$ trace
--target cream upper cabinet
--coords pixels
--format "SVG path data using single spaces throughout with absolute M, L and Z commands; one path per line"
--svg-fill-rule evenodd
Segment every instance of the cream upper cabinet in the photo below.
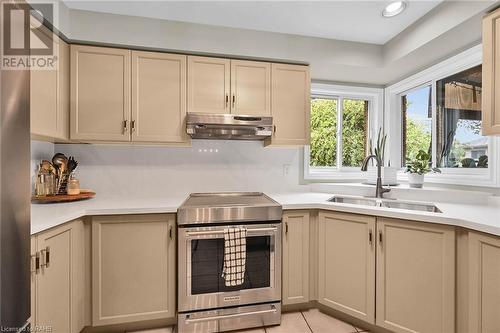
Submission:
M 36 254 L 33 252 L 33 260 L 38 260 L 39 268 L 35 268 L 36 263 L 32 263 L 32 302 L 32 323 L 37 327 L 51 327 L 51 332 L 58 333 L 79 333 L 84 327 L 84 283 L 83 274 L 84 256 L 83 233 L 83 222 L 78 220 L 33 236 L 32 241 L 32 249 L 36 247 Z
M 319 212 L 319 218 L 318 301 L 322 304 L 373 324 L 375 320 L 375 218 L 370 216 L 328 212 Z
M 188 84 L 188 100 L 187 104 L 188 112 L 222 114 L 230 112 L 230 79 L 231 61 L 228 59 L 192 56 L 188 56 Z
M 288 211 L 283 214 L 283 271 L 283 288 L 282 301 L 284 305 L 309 302 L 309 224 L 310 216 L 308 211 Z
M 496 333 L 500 331 L 500 238 L 475 232 L 469 232 L 469 239 L 469 328 L 468 332 L 483 333 Z
M 273 116 L 275 127 L 272 139 L 267 140 L 266 144 L 299 146 L 309 143 L 309 105 L 310 85 L 309 70 L 307 66 L 276 64 L 264 62 L 193 56 L 78 45 L 70 45 L 71 63 L 70 139 L 75 141 L 92 142 L 147 142 L 185 145 L 191 141 L 185 131 L 185 117 L 187 112 L 215 114 L 233 114 L 253 116 Z M 52 78 L 45 90 L 59 84 L 48 74 L 43 74 Z M 55 102 L 49 99 L 45 109 L 50 110 Z
M 309 67 L 300 65 L 277 64 L 273 63 L 271 66 L 272 70 L 271 75 L 272 80 L 271 101 L 271 113 L 273 117 L 274 126 L 274 132 L 271 139 L 266 140 L 266 145 L 294 145 L 299 146 L 309 144 L 310 95 L 310 80 Z
M 95 141 L 130 141 L 130 94 L 131 88 L 130 67 L 131 51 L 122 49 L 75 45 L 71 45 L 71 124 L 70 135 L 72 140 Z
M 92 324 L 96 326 L 175 317 L 175 257 L 176 250 L 175 233 L 175 215 L 135 215 L 94 217 L 92 223 Z
M 400 333 L 450 333 L 455 332 L 455 232 L 453 227 L 447 226 L 380 218 L 377 222 L 376 309 L 376 325 Z
M 264 62 L 236 60 L 231 60 L 231 114 L 258 116 L 271 116 L 271 64 Z
M 498 9 L 483 18 L 483 33 L 482 37 L 483 49 L 482 80 L 482 135 L 500 135 L 500 9 Z
M 186 104 L 186 55 L 166 54 L 166 53 L 132 51 L 132 114 L 131 121 L 132 141 L 149 142 L 188 142 L 185 126 Z
M 44 139 L 65 141 L 69 139 L 69 45 L 55 35 L 52 35 L 54 39 L 54 54 L 58 57 L 56 68 L 52 70 L 34 69 L 30 70 L 30 102 L 31 124 L 31 134 Z M 52 32 L 48 31 L 46 32 L 52 34 Z
M 271 64 L 266 62 L 249 61 L 204 57 L 188 56 L 188 112 L 203 113 L 225 114 L 229 113 L 241 115 L 260 116 L 271 116 Z

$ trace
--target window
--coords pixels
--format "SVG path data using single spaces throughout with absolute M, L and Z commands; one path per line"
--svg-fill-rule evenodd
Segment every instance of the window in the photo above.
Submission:
M 348 167 L 360 167 L 366 155 L 368 135 L 368 110 L 369 102 L 366 100 L 343 99 L 342 126 L 342 165 Z
M 419 150 L 423 150 L 427 152 L 431 152 L 432 111 L 431 98 L 431 86 L 424 86 L 401 96 L 402 114 L 402 129 L 403 136 L 402 143 L 402 165 L 404 166 L 409 158 L 413 157 L 417 154 Z
M 482 116 L 481 96 L 482 90 L 481 64 L 482 60 L 482 46 L 478 45 L 385 88 L 385 97 L 384 122 L 388 140 L 386 155 L 392 166 L 403 167 L 407 157 L 420 149 L 431 152 L 433 166 L 441 168 L 441 173 L 426 175 L 426 182 L 462 185 L 500 187 L 500 138 L 481 136 Z M 406 180 L 406 174 L 402 171 L 397 175 L 400 180 Z
M 436 146 L 433 164 L 441 168 L 488 168 L 488 138 L 481 135 L 481 65 L 480 65 L 436 81 L 436 114 L 433 118 L 432 110 L 432 85 L 426 85 L 401 95 L 402 121 L 402 166 L 406 160 L 414 156 L 420 150 L 432 153 L 432 141 L 433 121 L 435 117 Z
M 311 98 L 311 133 L 310 156 L 310 166 L 320 166 L 324 167 L 329 166 L 335 166 L 337 159 L 337 118 L 338 100 L 333 98 Z
M 311 100 L 311 134 L 310 157 L 310 165 L 317 167 L 334 167 L 340 165 L 344 167 L 360 167 L 366 154 L 368 105 L 369 101 L 358 99 L 314 97 Z M 339 157 L 340 150 L 342 152 Z
M 360 168 L 369 148 L 369 139 L 374 136 L 382 125 L 383 115 L 383 88 L 357 87 L 318 83 L 311 84 L 310 145 L 304 147 L 304 180 L 328 180 L 359 181 L 365 179 L 366 175 L 362 173 Z
M 482 70 L 481 65 L 437 81 L 437 156 L 436 163 L 439 167 L 448 168 L 488 168 L 488 138 L 481 135 L 481 96 Z

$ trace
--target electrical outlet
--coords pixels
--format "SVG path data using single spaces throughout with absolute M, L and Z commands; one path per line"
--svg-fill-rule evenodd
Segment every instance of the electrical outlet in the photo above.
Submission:
M 289 174 L 290 168 L 290 164 L 283 164 L 283 176 L 285 176 Z

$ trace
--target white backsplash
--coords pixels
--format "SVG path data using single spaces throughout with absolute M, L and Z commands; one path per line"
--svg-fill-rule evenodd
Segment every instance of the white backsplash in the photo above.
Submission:
M 264 148 L 261 142 L 198 140 L 193 140 L 193 147 L 183 148 L 152 146 L 75 144 L 57 144 L 35 141 L 31 142 L 31 166 L 32 180 L 41 159 L 51 159 L 55 152 L 61 152 L 69 156 L 74 156 L 79 163 L 77 175 L 81 182 L 81 187 L 93 189 L 101 196 L 115 195 L 151 197 L 160 195 L 177 196 L 184 196 L 192 192 L 227 191 L 262 191 L 270 193 L 280 193 L 294 191 L 311 191 L 357 195 L 374 195 L 374 186 L 347 183 L 299 185 L 300 177 L 301 154 L 299 148 Z M 385 196 L 394 196 L 401 199 L 431 201 L 469 201 L 479 202 L 494 194 L 499 195 L 498 190 L 493 191 L 489 188 L 452 188 L 430 184 L 426 184 L 422 190 L 409 189 L 404 183 Z M 447 191 L 443 197 L 443 190 Z
M 35 165 L 41 159 L 50 159 L 55 152 L 61 152 L 68 156 L 74 156 L 79 163 L 77 174 L 82 188 L 94 189 L 99 195 L 133 195 L 148 196 L 167 195 L 184 196 L 192 192 L 223 191 L 263 191 L 271 193 L 306 190 L 308 186 L 299 186 L 299 162 L 300 154 L 298 148 L 264 148 L 262 142 L 199 140 L 193 140 L 192 147 L 182 148 L 151 146 L 75 144 L 50 144 L 32 141 L 32 156 L 35 160 Z

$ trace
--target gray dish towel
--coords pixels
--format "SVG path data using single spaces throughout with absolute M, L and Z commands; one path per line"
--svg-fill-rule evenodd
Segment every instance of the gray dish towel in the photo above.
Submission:
M 244 279 L 246 262 L 246 236 L 247 232 L 246 228 L 238 227 L 228 227 L 224 229 L 224 263 L 222 275 L 225 281 L 225 286 L 229 287 L 232 286 L 238 286 L 244 283 Z

